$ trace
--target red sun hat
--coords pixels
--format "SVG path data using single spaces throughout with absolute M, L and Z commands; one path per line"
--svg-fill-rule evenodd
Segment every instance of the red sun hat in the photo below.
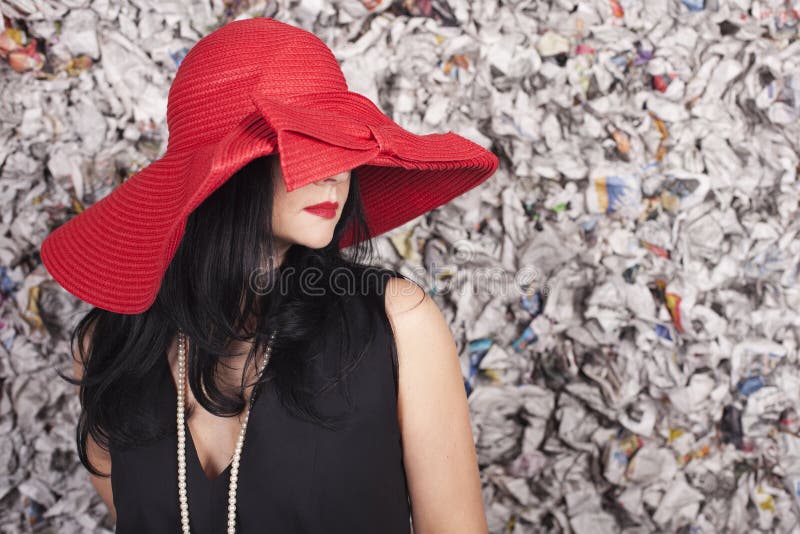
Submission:
M 123 182 L 112 192 L 50 233 L 41 245 L 41 258 L 51 276 L 77 298 L 105 310 L 126 314 L 142 313 L 154 302 L 164 274 L 181 239 L 189 214 L 240 168 L 256 158 L 278 152 L 287 192 L 354 168 L 358 177 L 370 238 L 397 227 L 449 201 L 485 181 L 498 169 L 498 157 L 483 147 L 453 132 L 419 135 L 408 132 L 380 111 L 370 99 L 350 90 L 333 52 L 315 34 L 270 18 L 253 18 L 230 22 L 199 40 L 183 58 L 169 91 L 167 111 L 168 142 L 165 154 Z M 339 243 L 340 248 L 354 244 L 353 227 L 348 227 Z

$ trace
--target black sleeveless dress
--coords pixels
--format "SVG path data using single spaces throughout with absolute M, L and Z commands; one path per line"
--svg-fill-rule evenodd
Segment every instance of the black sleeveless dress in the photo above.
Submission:
M 342 533 L 410 534 L 410 503 L 403 464 L 401 438 L 397 416 L 397 369 L 387 348 L 394 336 L 384 328 L 377 328 L 374 341 L 349 378 L 349 394 L 354 407 L 347 424 L 336 430 L 329 430 L 288 413 L 281 403 L 272 382 L 267 382 L 259 389 L 251 411 L 241 456 L 237 496 L 237 532 L 245 534 Z M 177 437 L 172 435 L 151 445 L 122 450 L 111 447 L 113 497 L 117 514 L 116 533 L 121 534 L 173 534 L 181 531 L 177 483 Z M 226 532 L 228 486 L 230 478 L 230 465 L 215 479 L 209 480 L 202 469 L 189 429 L 186 424 L 186 462 L 190 527 L 193 534 L 218 534 Z M 161 371 L 158 407 L 168 413 L 175 413 L 177 400 L 175 385 L 165 357 Z M 325 400 L 319 406 L 345 406 L 342 394 L 334 387 L 320 397 Z M 363 306 L 352 305 L 350 316 L 361 324 L 368 324 Z M 325 360 L 335 361 L 334 345 L 325 344 Z M 323 414 L 343 413 L 337 409 Z

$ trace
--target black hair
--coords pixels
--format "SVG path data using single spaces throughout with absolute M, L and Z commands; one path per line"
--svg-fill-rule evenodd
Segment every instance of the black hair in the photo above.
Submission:
M 277 330 L 269 366 L 254 388 L 272 379 L 282 403 L 291 414 L 334 429 L 339 416 L 320 416 L 313 399 L 343 381 L 363 357 L 375 333 L 372 325 L 361 325 L 354 333 L 341 308 L 354 292 L 342 292 L 332 273 L 347 273 L 356 284 L 348 289 L 372 297 L 364 299 L 381 326 L 391 333 L 382 295 L 387 276 L 406 278 L 396 271 L 368 264 L 374 253 L 359 192 L 357 169 L 352 169 L 349 194 L 330 243 L 319 249 L 293 244 L 278 267 L 271 263 L 276 249 L 272 234 L 273 177 L 268 156 L 252 160 L 211 193 L 187 218 L 184 234 L 164 275 L 154 304 L 140 314 L 121 314 L 94 307 L 85 314 L 70 333 L 70 346 L 84 368 L 81 380 L 58 373 L 80 389 L 81 412 L 75 434 L 81 463 L 95 476 L 111 476 L 98 472 L 87 457 L 87 438 L 89 434 L 103 449 L 137 447 L 176 432 L 175 412 L 155 409 L 164 369 L 169 369 L 166 355 L 179 329 L 189 337 L 186 376 L 198 403 L 216 416 L 235 416 L 246 407 L 241 391 L 231 397 L 219 390 L 213 378 L 229 353 L 228 344 L 237 341 L 252 341 L 245 369 L 264 351 L 271 332 Z M 337 373 L 319 389 L 312 388 L 312 365 L 320 353 L 320 340 L 331 334 L 341 343 Z M 338 247 L 339 239 L 352 223 L 357 242 L 344 253 Z M 391 336 L 390 350 L 397 387 L 397 350 Z

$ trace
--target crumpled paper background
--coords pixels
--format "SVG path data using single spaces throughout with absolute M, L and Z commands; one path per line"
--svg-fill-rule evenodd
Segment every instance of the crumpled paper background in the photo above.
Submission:
M 450 323 L 460 351 L 491 532 L 795 532 L 800 530 L 800 374 L 798 370 L 800 239 L 798 167 L 800 136 L 800 2 L 785 0 L 569 0 L 500 2 L 343 0 L 335 3 L 302 0 L 291 5 L 260 2 L 161 2 L 154 0 L 0 0 L 0 194 L 3 204 L 0 239 L 0 381 L 0 434 L 0 532 L 107 532 L 114 529 L 75 454 L 74 431 L 79 406 L 74 387 L 57 378 L 55 369 L 72 372 L 65 334 L 87 308 L 52 282 L 36 251 L 48 232 L 103 196 L 166 149 L 166 95 L 179 61 L 194 42 L 226 21 L 245 16 L 271 16 L 315 32 L 336 52 L 351 88 L 371 98 L 401 125 L 420 134 L 453 130 L 493 150 L 502 159 L 500 171 L 481 187 L 377 240 L 386 261 L 427 287 Z

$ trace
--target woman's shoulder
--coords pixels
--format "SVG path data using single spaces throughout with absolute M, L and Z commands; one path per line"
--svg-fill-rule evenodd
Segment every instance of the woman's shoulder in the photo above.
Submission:
M 373 301 L 380 306 L 392 325 L 395 335 L 399 334 L 397 328 L 401 323 L 405 328 L 401 329 L 405 335 L 419 328 L 432 328 L 431 333 L 439 335 L 443 330 L 441 326 L 446 323 L 438 306 L 421 285 L 410 278 L 391 268 L 382 268 L 375 271 L 378 283 L 368 291 L 375 297 Z
M 380 305 L 390 315 L 407 311 L 419 304 L 427 297 L 427 293 L 420 285 L 396 270 L 388 267 L 378 267 L 368 266 L 362 267 L 358 274 L 357 293 Z
M 356 293 L 365 294 L 373 294 L 378 293 L 383 295 L 389 285 L 395 286 L 398 284 L 417 284 L 395 269 L 389 267 L 366 265 L 355 265 L 349 267 L 347 271 L 349 279 L 347 283 L 356 289 Z M 342 272 L 332 274 L 332 280 L 338 283 L 337 279 Z
M 354 290 L 349 300 L 368 304 L 365 308 L 386 316 L 390 319 L 402 315 L 419 306 L 426 300 L 431 300 L 424 289 L 417 283 L 394 269 L 386 267 L 362 266 L 353 271 L 356 281 L 353 285 Z M 429 309 L 421 313 L 431 313 Z
M 384 303 L 387 314 L 392 318 L 418 308 L 419 306 L 424 304 L 426 300 L 431 300 L 428 296 L 427 292 L 417 283 L 405 277 L 391 277 L 386 280 L 384 294 Z M 430 313 L 430 309 L 426 312 L 423 308 L 421 314 Z

